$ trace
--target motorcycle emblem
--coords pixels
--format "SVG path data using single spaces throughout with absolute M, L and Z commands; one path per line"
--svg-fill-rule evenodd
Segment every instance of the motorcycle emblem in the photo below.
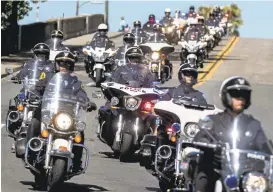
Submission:
M 240 85 L 245 84 L 245 80 L 243 79 L 238 79 L 239 84 L 242 84 Z

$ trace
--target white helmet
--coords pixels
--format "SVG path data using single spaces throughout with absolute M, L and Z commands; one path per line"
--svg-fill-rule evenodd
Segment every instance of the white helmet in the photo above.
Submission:
M 105 24 L 103 23 L 98 26 L 98 30 L 108 30 L 108 26 Z
M 171 13 L 171 9 L 170 8 L 166 8 L 165 11 L 166 12 Z

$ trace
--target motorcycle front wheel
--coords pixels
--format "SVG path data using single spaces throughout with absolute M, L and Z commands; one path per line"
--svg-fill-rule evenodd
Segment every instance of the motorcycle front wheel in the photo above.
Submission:
M 99 87 L 102 79 L 102 69 L 98 69 L 97 67 L 96 72 L 96 78 L 95 79 L 96 87 Z
M 120 151 L 120 161 L 122 162 L 126 162 L 124 161 L 128 160 L 129 156 L 132 155 L 132 150 L 133 136 L 127 133 L 123 133 L 122 137 L 122 141 Z
M 56 190 L 64 181 L 63 175 L 66 168 L 66 161 L 64 159 L 58 158 L 56 158 L 52 166 L 52 169 L 48 172 L 47 185 L 47 191 L 51 192 Z

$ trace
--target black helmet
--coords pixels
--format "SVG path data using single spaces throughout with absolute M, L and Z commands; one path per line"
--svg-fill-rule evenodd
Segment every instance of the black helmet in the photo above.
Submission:
M 35 45 L 32 50 L 37 57 L 39 57 L 39 55 L 45 55 L 47 59 L 48 58 L 49 58 L 50 53 L 50 49 L 48 45 L 44 43 L 39 43 Z
M 234 76 L 225 80 L 222 84 L 220 90 L 220 97 L 224 106 L 227 108 L 232 109 L 232 103 L 231 98 L 242 97 L 245 99 L 245 105 L 244 109 L 247 109 L 251 104 L 251 93 L 252 89 L 249 82 L 244 78 L 239 76 Z
M 51 38 L 58 38 L 63 39 L 64 37 L 63 32 L 59 30 L 54 30 L 51 34 Z
M 214 12 L 210 12 L 212 13 L 209 13 L 209 17 L 215 17 L 215 16 Z
M 69 51 L 63 51 L 59 53 L 58 53 L 55 58 L 55 62 L 57 63 L 59 67 L 61 67 L 65 68 L 70 71 L 74 71 L 75 62 L 75 58 L 73 54 Z
M 149 20 L 152 19 L 156 20 L 155 19 L 155 15 L 154 14 L 150 14 L 149 16 Z
M 195 80 L 192 84 L 193 85 L 197 82 L 198 74 L 198 73 L 197 69 L 193 67 L 189 64 L 183 64 L 182 66 L 181 64 L 178 74 L 178 78 L 180 82 L 181 83 L 185 83 L 184 80 L 184 78 L 183 78 L 186 73 L 190 73 L 192 75 Z
M 133 27 L 141 27 L 141 22 L 137 20 L 138 21 L 134 21 L 133 25 L 135 26 Z
M 193 9 L 194 11 L 195 9 L 196 8 L 192 5 L 193 6 L 190 6 L 189 10 Z
M 125 44 L 133 44 L 135 41 L 135 35 L 132 33 L 126 33 L 125 35 L 124 33 L 123 40 Z
M 163 25 L 158 24 L 154 24 L 153 27 L 153 31 L 156 32 L 161 32 L 162 26 Z
M 143 56 L 143 53 L 141 49 L 137 47 L 130 47 L 130 48 L 126 50 L 125 55 L 126 59 L 127 57 L 129 61 L 136 60 L 139 62 L 140 62 Z

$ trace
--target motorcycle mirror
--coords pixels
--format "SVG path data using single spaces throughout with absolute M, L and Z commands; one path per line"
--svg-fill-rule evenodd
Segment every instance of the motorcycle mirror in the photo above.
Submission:
M 13 68 L 9 67 L 6 67 L 5 70 L 8 75 L 9 73 L 9 75 L 13 73 Z
M 100 91 L 96 91 L 92 92 L 92 98 L 102 98 L 102 92 Z

